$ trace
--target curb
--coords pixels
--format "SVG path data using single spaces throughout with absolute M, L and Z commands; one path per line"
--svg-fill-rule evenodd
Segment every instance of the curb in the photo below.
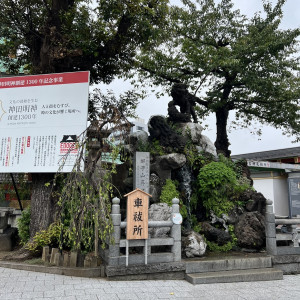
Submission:
M 4 261 L 0 261 L 0 267 L 29 271 L 46 273 L 51 274 L 63 275 L 70 276 L 81 277 L 94 278 L 105 277 L 105 268 L 104 266 L 100 266 L 96 268 L 84 268 L 76 267 L 78 268 L 50 266 L 52 267 L 37 265 L 33 265 L 21 263 L 10 262 Z

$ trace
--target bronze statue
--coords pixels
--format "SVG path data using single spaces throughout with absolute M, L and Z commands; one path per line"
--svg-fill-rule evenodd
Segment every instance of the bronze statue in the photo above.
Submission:
M 169 102 L 168 107 L 169 120 L 174 123 L 179 122 L 190 122 L 192 116 L 194 123 L 197 123 L 197 118 L 194 107 L 196 106 L 196 103 L 194 99 L 196 98 L 195 96 L 191 95 L 187 89 L 187 85 L 185 84 L 179 83 L 175 83 L 172 88 L 171 91 L 171 95 L 173 99 L 174 100 Z M 180 113 L 177 109 L 176 106 L 177 104 L 180 108 Z

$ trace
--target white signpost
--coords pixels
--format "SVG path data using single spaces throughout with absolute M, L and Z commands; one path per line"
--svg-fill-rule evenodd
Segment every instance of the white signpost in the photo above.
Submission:
M 66 160 L 60 172 L 71 172 L 76 159 L 78 150 L 78 136 L 86 130 L 87 125 L 89 72 L 75 72 L 73 73 L 66 73 L 0 78 L 0 173 L 37 172 L 57 172 L 62 164 L 62 159 Z

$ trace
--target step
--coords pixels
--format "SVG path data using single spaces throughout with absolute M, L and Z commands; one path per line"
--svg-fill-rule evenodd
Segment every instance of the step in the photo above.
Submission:
M 218 259 L 212 260 L 194 261 L 186 262 L 186 273 L 189 274 L 193 273 L 212 272 L 224 271 L 235 270 L 252 269 L 265 268 L 272 268 L 272 262 L 271 257 L 262 256 L 260 257 L 242 258 L 238 258 Z
M 193 284 L 200 284 L 221 283 L 241 282 L 256 281 L 262 281 L 279 280 L 283 280 L 283 271 L 272 268 L 263 268 L 261 269 L 235 270 L 215 272 L 198 273 L 190 274 L 186 274 L 186 280 Z

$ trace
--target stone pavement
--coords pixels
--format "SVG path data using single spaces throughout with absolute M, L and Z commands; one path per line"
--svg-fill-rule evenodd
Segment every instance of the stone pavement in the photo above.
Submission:
M 72 277 L 3 268 L 0 267 L 0 300 L 11 299 L 50 299 L 79 300 L 83 299 L 92 300 L 96 299 L 103 300 L 107 299 L 111 300 L 118 299 L 140 299 L 144 300 L 151 299 L 189 299 L 212 300 L 216 299 L 227 300 L 244 299 L 248 300 L 257 299 L 300 299 L 300 275 L 292 275 L 284 276 L 284 280 L 280 281 L 251 282 L 237 283 L 211 284 L 193 285 L 183 280 L 176 280 L 166 281 L 162 280 L 136 281 L 109 281 L 103 279 Z

